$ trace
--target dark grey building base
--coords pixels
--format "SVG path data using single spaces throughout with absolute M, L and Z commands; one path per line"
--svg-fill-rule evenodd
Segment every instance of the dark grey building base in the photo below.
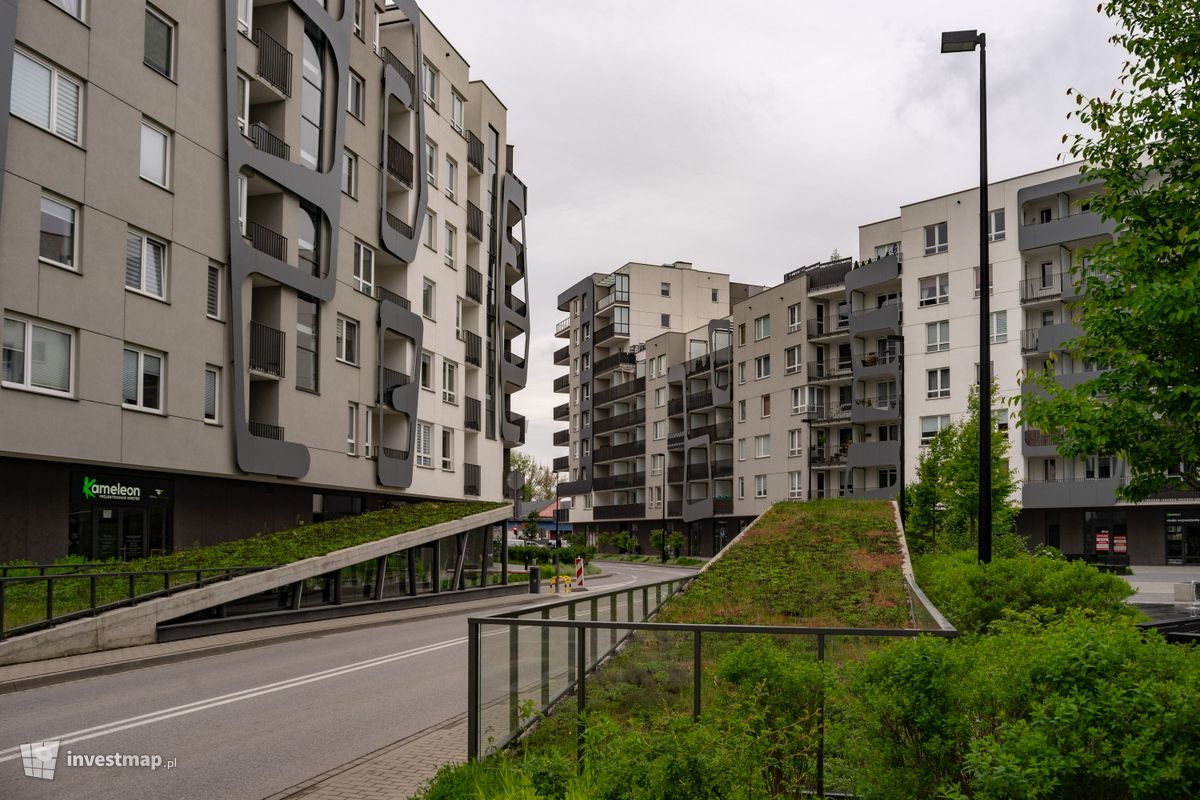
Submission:
M 665 528 L 670 532 L 679 532 L 684 534 L 684 543 L 680 555 L 689 556 L 711 557 L 723 548 L 755 518 L 751 517 L 730 517 L 708 518 L 687 523 L 678 518 L 667 518 Z M 630 521 L 605 521 L 575 524 L 576 533 L 586 533 L 590 542 L 592 530 L 598 539 L 605 535 L 626 531 L 637 537 L 641 554 L 657 554 L 659 549 L 651 544 L 651 531 L 665 527 L 662 519 L 641 519 Z M 601 552 L 614 552 L 612 548 L 601 547 Z
M 1023 509 L 1018 516 L 1017 527 L 1032 548 L 1045 544 L 1053 545 L 1068 555 L 1093 554 L 1097 552 L 1097 534 L 1104 543 L 1104 534 L 1108 533 L 1108 545 L 1111 553 L 1118 536 L 1124 536 L 1130 565 L 1162 565 L 1176 563 L 1200 564 L 1200 547 L 1195 546 L 1200 536 L 1200 505 L 1145 504 L 1140 506 L 1112 506 L 1091 508 Z M 1188 548 L 1188 539 L 1193 546 Z

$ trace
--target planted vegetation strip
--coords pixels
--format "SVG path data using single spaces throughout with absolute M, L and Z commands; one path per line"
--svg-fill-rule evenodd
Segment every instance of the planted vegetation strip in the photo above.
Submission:
M 327 521 L 163 555 L 127 561 L 114 561 L 89 566 L 83 576 L 55 575 L 52 606 L 56 617 L 89 611 L 93 605 L 90 574 L 117 573 L 96 578 L 94 605 L 102 609 L 137 596 L 163 592 L 166 588 L 196 584 L 196 569 L 205 570 L 205 581 L 216 578 L 215 570 L 280 566 L 492 510 L 508 504 L 503 503 L 423 502 Z M 4 593 L 3 628 L 7 631 L 47 619 L 47 580 L 11 582 Z M 77 557 L 61 559 L 64 566 L 83 561 Z M 162 570 L 180 570 L 164 580 Z M 148 573 L 129 576 L 123 573 Z

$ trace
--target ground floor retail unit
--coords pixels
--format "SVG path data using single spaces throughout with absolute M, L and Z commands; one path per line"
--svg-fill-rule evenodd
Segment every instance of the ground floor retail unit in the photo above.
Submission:
M 1092 557 L 1127 556 L 1131 565 L 1173 565 L 1200 564 L 1200 505 L 1143 504 L 1102 508 L 1040 509 L 1024 509 L 1019 516 L 1018 528 L 1033 546 L 1044 544 L 1056 547 L 1066 554 Z

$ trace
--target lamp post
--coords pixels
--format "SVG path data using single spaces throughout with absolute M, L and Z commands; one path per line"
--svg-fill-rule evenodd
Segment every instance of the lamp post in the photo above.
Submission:
M 559 549 L 561 548 L 561 537 L 559 521 L 561 510 L 561 497 L 560 484 L 556 484 L 555 491 L 556 500 L 555 505 L 554 520 L 555 544 L 553 561 L 554 571 L 552 580 L 556 591 L 558 586 Z
M 662 504 L 662 536 L 660 552 L 661 559 L 661 563 L 666 563 L 667 559 L 666 553 L 667 535 L 667 470 L 664 458 L 663 470 L 662 491 L 662 495 L 660 499 Z
M 986 113 L 986 35 L 973 30 L 942 32 L 941 53 L 971 52 L 978 46 L 980 54 L 980 182 L 979 239 L 980 357 L 978 382 L 979 390 L 979 501 L 978 560 L 986 564 L 991 561 L 992 528 L 991 465 L 991 398 L 990 393 L 992 380 L 990 354 L 990 274 L 988 232 L 987 126 Z

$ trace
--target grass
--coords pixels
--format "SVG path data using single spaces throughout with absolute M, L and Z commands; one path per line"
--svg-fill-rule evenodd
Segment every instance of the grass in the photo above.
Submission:
M 422 502 L 220 543 L 212 545 L 129 561 L 112 561 L 88 570 L 92 572 L 127 572 L 202 568 L 207 569 L 282 565 L 318 556 L 502 507 L 503 503 L 452 503 Z M 4 626 L 6 630 L 46 619 L 46 582 L 40 581 L 5 587 Z M 90 584 L 88 579 L 59 578 L 54 581 L 54 613 L 58 615 L 90 608 Z M 97 578 L 97 605 L 106 605 L 129 597 L 129 579 L 124 577 Z M 135 593 L 140 594 L 162 590 L 165 584 L 163 576 L 145 576 L 135 580 Z M 171 579 L 179 585 L 194 582 L 194 575 L 180 574 Z M 17 577 L 22 573 L 14 569 L 9 576 Z

